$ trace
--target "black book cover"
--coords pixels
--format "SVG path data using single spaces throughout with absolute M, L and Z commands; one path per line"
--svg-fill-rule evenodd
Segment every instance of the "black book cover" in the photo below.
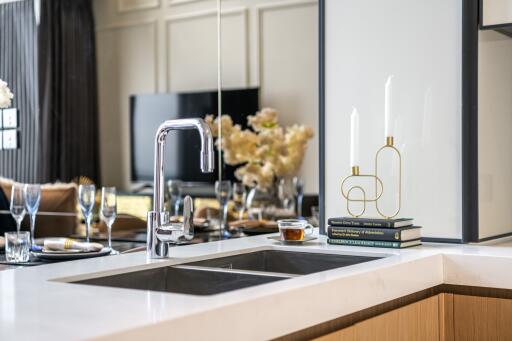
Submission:
M 391 241 L 406 241 L 421 238 L 420 227 L 416 226 L 406 227 L 393 229 L 387 228 L 377 228 L 357 227 L 335 226 L 328 226 L 328 237 L 332 239 L 353 239 L 368 240 Z
M 328 218 L 328 225 L 333 226 L 342 226 L 346 227 L 355 226 L 364 227 L 387 228 L 397 228 L 401 227 L 412 226 L 413 222 L 412 218 L 389 219 L 369 218 L 340 217 L 333 218 Z

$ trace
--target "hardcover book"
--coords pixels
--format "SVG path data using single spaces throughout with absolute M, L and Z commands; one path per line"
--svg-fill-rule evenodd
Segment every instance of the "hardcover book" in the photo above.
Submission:
M 421 237 L 420 227 L 416 226 L 397 228 L 392 229 L 388 228 L 351 227 L 340 226 L 328 226 L 328 237 L 334 239 L 354 239 L 369 240 L 392 241 L 406 241 L 420 239 Z
M 365 240 L 343 239 L 328 239 L 327 242 L 334 245 L 357 246 L 371 247 L 390 248 L 397 248 L 397 249 L 410 247 L 414 246 L 421 245 L 421 240 L 419 239 L 410 241 L 402 242 L 398 241 L 394 242 L 388 241 L 379 241 Z
M 374 218 L 365 218 L 343 217 L 337 217 L 333 218 L 328 218 L 328 225 L 333 226 L 343 226 L 347 227 L 354 226 L 365 227 L 388 228 L 396 228 L 409 226 L 413 226 L 413 218 L 386 219 Z

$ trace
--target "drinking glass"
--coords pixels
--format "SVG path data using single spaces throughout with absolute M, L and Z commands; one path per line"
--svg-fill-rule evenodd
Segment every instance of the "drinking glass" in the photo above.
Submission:
M 233 184 L 233 197 L 234 205 L 235 209 L 239 212 L 239 220 L 242 220 L 244 211 L 245 210 L 246 190 L 245 186 L 241 183 L 237 182 Z
M 219 219 L 220 229 L 219 234 L 220 232 L 220 238 L 228 238 L 232 236 L 227 229 L 227 216 L 228 202 L 232 194 L 232 186 L 230 180 L 224 180 L 222 181 L 215 181 L 215 191 L 216 197 L 219 203 L 220 213 Z
M 30 217 L 30 227 L 31 243 L 31 247 L 35 247 L 35 221 L 39 206 L 40 202 L 41 194 L 41 189 L 40 185 L 36 184 L 26 184 L 24 187 L 25 202 L 26 210 Z
M 293 212 L 294 206 L 294 198 L 295 190 L 294 185 L 291 180 L 292 179 L 286 178 L 281 178 L 278 185 L 278 198 L 280 202 L 282 208 Z
M 174 211 L 173 215 L 175 216 L 179 216 L 180 214 L 180 208 L 182 204 L 182 181 L 178 180 L 169 180 L 167 183 L 168 189 L 170 196 L 171 201 L 171 205 L 174 209 Z
M 116 187 L 102 187 L 101 200 L 101 214 L 102 218 L 107 226 L 108 232 L 108 246 L 111 250 L 111 254 L 119 254 L 119 252 L 113 249 L 111 241 L 112 230 L 112 226 L 116 218 L 117 206 Z
M 79 202 L 84 219 L 86 223 L 86 241 L 90 243 L 90 229 L 92 217 L 92 211 L 94 207 L 95 201 L 95 193 L 96 189 L 94 184 L 88 184 L 86 185 L 80 185 L 78 193 L 79 197 Z
M 20 233 L 21 223 L 26 213 L 25 204 L 25 196 L 24 189 L 23 185 L 19 184 L 15 184 L 12 186 L 11 195 L 10 210 L 11 214 L 15 220 L 17 225 L 17 232 Z
M 30 235 L 28 231 L 21 231 L 23 232 L 16 231 L 18 232 L 5 232 L 5 257 L 8 262 L 29 262 L 30 239 Z
M 297 177 L 293 177 L 293 182 L 294 192 L 296 200 L 297 215 L 298 217 L 302 217 L 302 208 L 304 193 L 304 184 L 301 178 Z

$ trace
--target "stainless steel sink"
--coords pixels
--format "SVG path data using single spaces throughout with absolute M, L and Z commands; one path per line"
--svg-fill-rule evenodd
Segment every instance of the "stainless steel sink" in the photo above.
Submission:
M 337 268 L 344 267 L 370 261 L 379 259 L 384 257 L 372 257 L 355 255 L 337 254 L 315 253 L 274 250 L 265 250 L 237 255 L 211 259 L 185 264 L 191 266 L 207 267 L 255 271 L 264 272 L 281 273 L 299 275 L 304 275 Z
M 238 272 L 227 271 L 203 270 L 180 268 L 171 266 L 145 270 L 79 281 L 73 283 L 121 288 L 147 290 L 197 295 L 210 295 L 272 282 L 289 278 L 285 276 L 265 275 L 257 275 Z
M 160 291 L 196 295 L 211 295 L 278 281 L 294 277 L 357 264 L 379 259 L 384 257 L 338 254 L 299 252 L 276 250 L 264 250 L 229 256 L 221 257 L 169 266 L 89 279 L 71 282 L 71 283 L 144 290 Z

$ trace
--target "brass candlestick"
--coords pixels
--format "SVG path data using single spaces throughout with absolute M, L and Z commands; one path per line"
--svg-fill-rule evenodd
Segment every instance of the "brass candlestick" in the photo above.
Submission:
M 401 198 L 402 176 L 402 161 L 401 154 L 398 149 L 394 145 L 394 140 L 393 136 L 387 136 L 386 139 L 386 144 L 380 148 L 377 152 L 375 156 L 375 175 L 378 176 L 378 165 L 379 155 L 383 150 L 387 149 L 391 149 L 397 154 L 399 162 L 399 166 L 398 189 L 398 206 L 396 211 L 391 215 L 387 215 L 382 212 L 378 205 L 378 201 L 375 202 L 377 212 L 384 218 L 389 219 L 396 217 L 399 213 L 401 209 Z M 375 186 L 375 190 L 378 191 L 378 185 L 376 181 Z
M 375 206 L 378 214 L 387 219 L 390 219 L 398 215 L 401 209 L 401 203 L 402 161 L 401 154 L 398 149 L 394 145 L 394 140 L 393 136 L 388 136 L 386 139 L 386 144 L 380 148 L 375 155 L 375 174 L 360 174 L 359 166 L 352 166 L 351 175 L 344 178 L 341 184 L 341 194 L 347 201 L 347 212 L 354 217 L 360 217 L 366 212 L 366 203 L 371 202 L 375 202 Z M 398 209 L 391 215 L 387 215 L 380 210 L 378 202 L 384 191 L 384 186 L 382 181 L 378 175 L 378 162 L 380 153 L 386 148 L 390 148 L 397 153 L 399 159 L 398 198 Z M 344 190 L 344 186 L 347 180 L 356 177 L 367 177 L 375 179 L 375 195 L 373 198 L 367 199 L 366 192 L 363 187 L 359 185 L 355 185 L 351 187 L 346 191 Z M 363 203 L 363 209 L 358 213 L 353 213 L 350 208 L 351 202 L 358 202 Z M 359 190 L 362 194 L 362 199 L 353 199 L 350 195 L 354 190 Z
M 382 181 L 376 175 L 370 174 L 360 174 L 359 166 L 352 166 L 352 174 L 344 178 L 341 184 L 341 191 L 342 195 L 347 201 L 347 212 L 354 217 L 359 217 L 363 215 L 366 210 L 366 202 L 376 202 L 381 196 L 384 190 Z M 347 180 L 354 177 L 365 177 L 374 178 L 375 180 L 377 190 L 374 198 L 368 199 L 366 197 L 366 193 L 363 187 L 358 185 L 353 186 L 349 188 L 347 192 L 344 191 L 344 185 Z M 359 214 L 355 214 L 351 211 L 350 206 L 350 202 L 359 202 L 363 203 L 363 209 Z M 354 199 L 350 197 L 350 193 L 356 189 L 361 191 L 363 198 L 361 199 Z M 378 185 L 380 184 L 381 190 L 379 194 L 378 190 Z

